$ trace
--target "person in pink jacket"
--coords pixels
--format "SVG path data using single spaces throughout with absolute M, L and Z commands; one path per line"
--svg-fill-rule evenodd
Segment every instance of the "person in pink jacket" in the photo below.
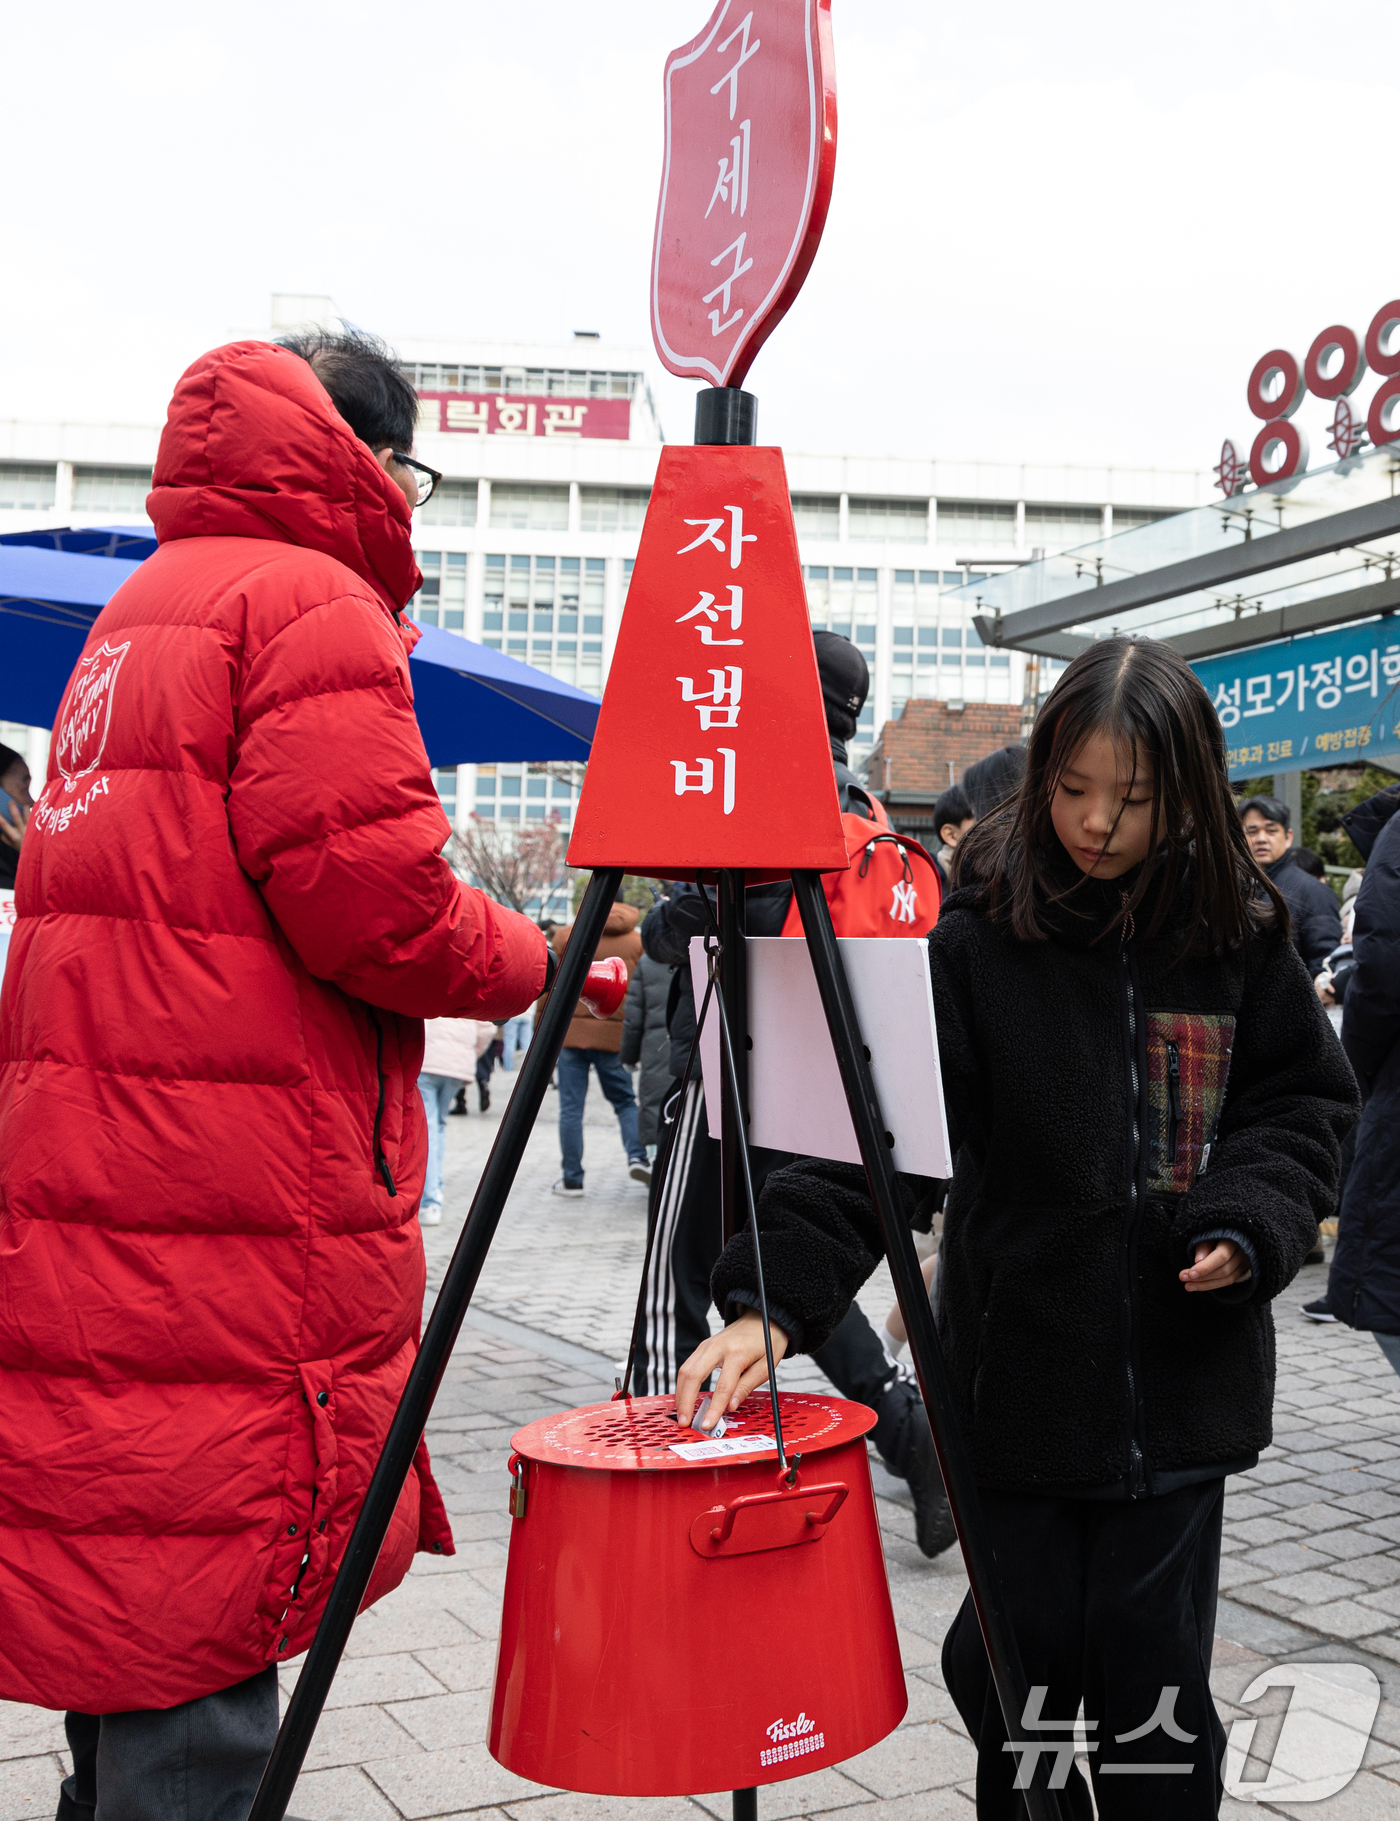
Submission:
M 419 1210 L 420 1225 L 439 1225 L 442 1218 L 446 1120 L 458 1092 L 474 1075 L 478 1060 L 495 1040 L 496 1026 L 490 1022 L 443 1017 L 426 1023 L 423 1067 L 417 1081 L 427 1120 L 428 1150 L 423 1198 Z

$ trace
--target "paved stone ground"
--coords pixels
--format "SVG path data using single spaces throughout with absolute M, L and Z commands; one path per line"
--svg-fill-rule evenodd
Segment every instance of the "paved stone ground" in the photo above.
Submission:
M 581 1203 L 549 1196 L 558 1163 L 550 1096 L 431 1422 L 430 1442 L 459 1547 L 453 1559 L 419 1558 L 405 1585 L 359 1620 L 292 1806 L 307 1821 L 425 1821 L 469 1815 L 491 1821 L 588 1821 L 631 1815 L 656 1821 L 729 1815 L 729 1795 L 631 1802 L 546 1792 L 501 1770 L 484 1746 L 509 1530 L 506 1467 L 511 1432 L 537 1415 L 606 1397 L 626 1342 L 644 1235 L 645 1192 L 628 1181 L 613 1122 L 594 1085 L 587 1123 L 589 1194 Z M 1230 1484 L 1213 1682 L 1226 1726 L 1246 1712 L 1236 1699 L 1267 1666 L 1290 1660 L 1367 1663 L 1385 1690 L 1363 1770 L 1341 1793 L 1315 1805 L 1225 1804 L 1227 1816 L 1259 1812 L 1344 1821 L 1400 1816 L 1400 1378 L 1371 1337 L 1303 1323 L 1295 1308 L 1321 1290 L 1323 1273 L 1313 1268 L 1279 1305 L 1278 1442 L 1257 1470 Z M 930 1564 L 917 1552 L 906 1491 L 876 1466 L 877 1500 L 911 1706 L 902 1726 L 876 1748 L 836 1769 L 766 1787 L 758 1798 L 764 1821 L 858 1813 L 875 1821 L 972 1821 L 973 1752 L 940 1679 L 938 1649 L 967 1586 L 956 1551 Z M 0 1705 L 0 1821 L 50 1817 L 65 1762 L 60 1719 L 41 1710 Z M 499 1115 L 501 1076 L 491 1114 L 450 1121 L 447 1220 L 427 1236 L 431 1283 L 439 1282 Z M 1287 1696 L 1274 1690 L 1247 1711 L 1260 1720 L 1255 1751 L 1268 1761 Z M 809 1361 L 779 1372 L 791 1389 L 822 1383 Z M 878 1320 L 889 1304 L 888 1283 L 877 1280 L 862 1299 Z

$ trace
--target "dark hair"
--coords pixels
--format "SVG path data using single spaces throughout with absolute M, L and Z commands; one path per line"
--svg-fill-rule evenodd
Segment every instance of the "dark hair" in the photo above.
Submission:
M 25 765 L 27 770 L 27 762 L 20 753 L 0 742 L 0 778 L 8 773 L 16 764 Z
M 950 823 L 959 827 L 974 816 L 974 812 L 963 789 L 955 784 L 942 793 L 935 803 L 933 812 L 934 832 L 941 838 L 941 828 Z
M 1070 899 L 1089 874 L 1063 884 L 1062 850 L 1052 822 L 1052 800 L 1064 770 L 1088 737 L 1106 735 L 1134 769 L 1144 761 L 1153 767 L 1151 826 L 1162 831 L 1156 863 L 1142 866 L 1126 903 L 1143 937 L 1160 934 L 1189 883 L 1182 953 L 1203 945 L 1215 953 L 1239 946 L 1261 922 L 1288 930 L 1287 906 L 1252 859 L 1229 788 L 1223 730 L 1206 691 L 1185 660 L 1165 643 L 1150 638 L 1118 636 L 1093 643 L 1069 664 L 1038 715 L 1028 744 L 1026 774 L 1015 798 L 990 819 L 980 819 L 958 848 L 960 878 L 982 882 L 992 919 L 1007 922 L 1021 941 L 1046 939 L 1045 911 Z M 1124 909 L 1116 907 L 1095 940 L 1120 927 Z
M 984 817 L 1014 794 L 1020 785 L 1026 769 L 1026 748 L 1022 745 L 1010 745 L 998 749 L 969 767 L 964 773 L 962 787 L 976 817 Z
M 334 332 L 310 328 L 280 337 L 278 344 L 307 361 L 356 436 L 375 451 L 387 447 L 404 454 L 412 450 L 418 410 L 417 393 L 400 368 L 388 346 L 377 337 L 361 331 Z
M 1320 855 L 1308 848 L 1300 846 L 1293 849 L 1293 860 L 1295 865 L 1305 872 L 1321 881 L 1326 882 L 1326 866 Z
M 1275 822 L 1285 830 L 1289 830 L 1291 826 L 1291 815 L 1287 804 L 1283 800 L 1273 796 L 1255 795 L 1241 802 L 1238 806 L 1238 811 L 1241 821 L 1250 810 L 1258 812 L 1267 821 Z

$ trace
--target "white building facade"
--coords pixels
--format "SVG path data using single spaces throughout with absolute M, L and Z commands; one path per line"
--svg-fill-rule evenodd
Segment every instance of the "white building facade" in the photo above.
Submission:
M 415 545 L 425 580 L 410 612 L 601 694 L 616 641 L 662 437 L 643 354 L 581 335 L 555 347 L 403 340 L 396 344 L 404 369 L 424 397 L 415 452 L 446 478 L 415 518 Z M 947 599 L 950 590 L 1046 552 L 1069 549 L 1204 501 L 1210 476 L 1182 471 L 1104 469 L 785 453 L 812 622 L 852 637 L 868 659 L 873 686 L 851 757 L 858 767 L 881 725 L 915 695 L 946 701 L 1021 701 L 1024 658 L 983 649 L 964 605 Z M 153 400 L 148 424 L 0 423 L 0 533 L 71 524 L 142 524 L 165 400 Z M 580 768 L 481 765 L 437 772 L 438 789 L 454 823 L 474 813 L 506 820 L 572 819 Z M 37 775 L 47 754 L 43 731 L 0 727 L 0 740 L 24 749 Z M 313 315 L 330 300 L 276 299 L 275 326 Z

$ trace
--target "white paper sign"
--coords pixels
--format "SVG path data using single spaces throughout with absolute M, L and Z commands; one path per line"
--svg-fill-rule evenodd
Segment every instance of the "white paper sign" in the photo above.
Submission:
M 719 1439 L 709 1439 L 686 1444 L 671 1444 L 669 1450 L 690 1461 L 714 1459 L 768 1450 L 776 1450 L 776 1443 L 773 1437 L 760 1435 L 734 1435 Z
M 804 938 L 752 938 L 748 939 L 750 1143 L 755 1146 L 859 1164 L 859 1149 Z M 896 1170 L 943 1179 L 952 1176 L 926 940 L 921 938 L 838 938 L 886 1127 L 893 1135 Z M 700 1044 L 710 1136 L 720 1137 L 720 1047 L 718 1013 L 712 1007 Z M 689 945 L 697 1015 L 703 1000 L 708 969 L 701 937 Z

